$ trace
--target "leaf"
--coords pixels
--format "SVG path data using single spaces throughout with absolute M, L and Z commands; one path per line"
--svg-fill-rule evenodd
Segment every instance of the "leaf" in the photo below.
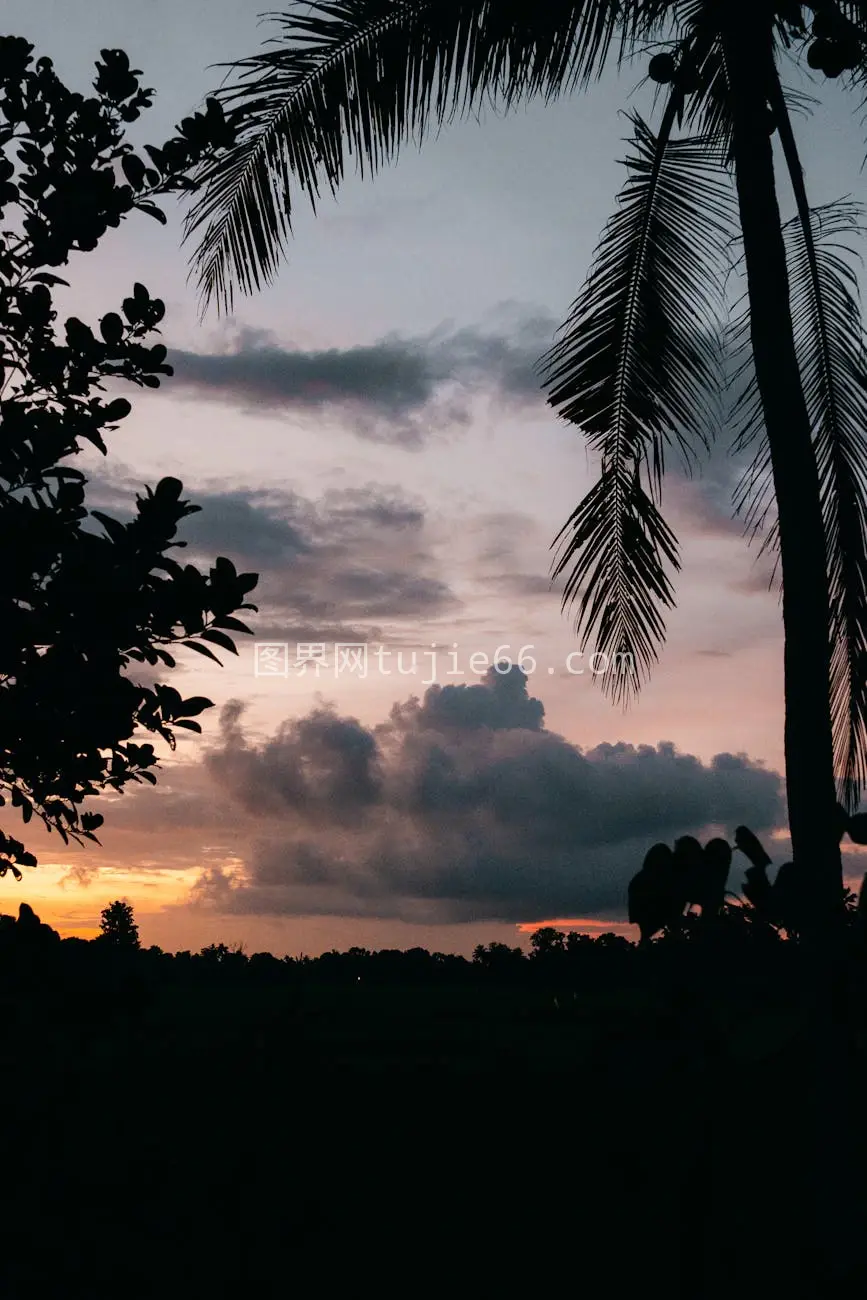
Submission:
M 96 343 L 95 338 L 90 328 L 77 318 L 73 317 L 66 320 L 66 342 L 74 350 L 84 352 L 92 351 Z
M 189 720 L 176 718 L 173 721 L 172 726 L 179 727 L 201 734 L 202 732 L 202 728 L 198 722 Z
M 186 640 L 181 643 L 185 647 L 193 650 L 211 659 L 222 667 L 222 663 L 213 652 L 203 645 L 198 642 L 190 640 Z
M 127 180 L 133 190 L 137 191 L 142 188 L 145 178 L 146 167 L 143 161 L 135 154 L 126 154 L 121 161 L 121 165 Z
M 132 408 L 130 403 L 126 398 L 118 397 L 110 402 L 103 412 L 108 421 L 113 423 L 121 420 L 130 414 Z
M 126 543 L 128 539 L 127 530 L 124 524 L 100 511 L 92 510 L 90 514 L 102 524 L 106 532 L 113 542 L 118 545 Z
M 163 478 L 158 482 L 154 495 L 166 501 L 170 501 L 177 502 L 183 491 L 183 484 L 179 479 L 169 476 Z
M 154 204 L 149 201 L 137 201 L 135 205 L 136 209 L 156 219 L 161 225 L 167 225 L 167 219 L 165 213 Z
M 162 150 L 156 147 L 148 145 L 144 145 L 144 149 L 151 159 L 155 167 L 160 173 L 164 173 L 166 169 L 165 161 Z
M 205 697 L 192 697 L 182 701 L 178 708 L 174 711 L 176 716 L 181 716 L 189 718 L 194 717 L 207 709 L 213 707 L 213 702 L 209 699 Z
M 30 282 L 46 285 L 50 287 L 61 285 L 59 286 L 69 287 L 69 282 L 56 275 L 45 272 L 39 272 L 34 274 L 30 278 Z
M 237 632 L 239 633 L 252 635 L 251 629 L 238 619 L 230 616 L 224 616 L 214 622 L 213 626 Z
M 111 312 L 101 319 L 100 326 L 100 330 L 105 343 L 111 346 L 115 346 L 122 342 L 124 331 L 123 322 L 117 313 Z
M 212 627 L 206 629 L 200 634 L 201 638 L 219 646 L 231 653 L 237 655 L 238 651 L 233 642 L 228 636 Z
M 43 477 L 50 479 L 53 478 L 60 480 L 72 480 L 83 483 L 86 483 L 86 477 L 81 471 L 68 467 L 53 467 L 42 471 Z

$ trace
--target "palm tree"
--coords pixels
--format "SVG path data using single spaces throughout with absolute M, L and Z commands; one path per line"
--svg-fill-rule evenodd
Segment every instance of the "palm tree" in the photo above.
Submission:
M 230 66 L 235 76 L 216 93 L 237 131 L 236 142 L 220 159 L 201 168 L 186 235 L 198 238 L 194 261 L 204 302 L 231 309 L 235 287 L 248 294 L 272 280 L 286 250 L 296 192 L 317 203 L 323 185 L 335 192 L 352 152 L 362 174 L 394 158 L 402 144 L 491 101 L 506 108 L 539 95 L 547 100 L 590 86 L 607 64 L 654 52 L 648 72 L 664 88 L 657 131 L 636 114 L 628 178 L 583 289 L 541 369 L 552 408 L 582 429 L 600 460 L 601 476 L 560 532 L 555 572 L 566 576 L 564 601 L 577 606 L 576 628 L 583 641 L 632 665 L 630 673 L 606 675 L 602 685 L 624 703 L 636 694 L 656 660 L 665 635 L 664 611 L 675 603 L 671 575 L 679 566 L 678 543 L 659 510 L 666 453 L 674 446 L 690 465 L 713 436 L 725 345 L 742 353 L 743 390 L 732 412 L 738 449 L 752 445 L 752 462 L 735 501 L 750 530 L 778 552 L 783 590 L 786 778 L 794 858 L 812 867 L 817 932 L 826 934 L 843 894 L 836 810 L 837 789 L 850 809 L 857 805 L 867 769 L 867 372 L 854 275 L 838 241 L 859 222 L 855 205 L 809 206 L 790 113 L 805 101 L 783 86 L 781 64 L 805 54 L 808 65 L 858 85 L 866 77 L 867 3 L 786 3 L 761 0 L 549 0 L 318 0 L 277 18 L 280 36 L 261 52 Z M 735 239 L 742 241 L 746 286 L 744 309 L 725 317 L 726 283 Z M 795 195 L 796 217 L 784 225 L 778 203 L 772 131 Z M 776 501 L 776 519 L 766 528 L 769 489 Z

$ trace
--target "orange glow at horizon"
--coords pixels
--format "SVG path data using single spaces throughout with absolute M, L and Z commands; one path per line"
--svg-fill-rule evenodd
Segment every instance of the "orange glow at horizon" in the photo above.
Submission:
M 539 929 L 546 927 L 592 935 L 604 933 L 613 933 L 629 938 L 637 933 L 637 928 L 629 923 L 610 920 L 602 920 L 586 918 L 577 919 L 560 919 L 518 924 L 517 929 L 521 935 L 531 935 Z

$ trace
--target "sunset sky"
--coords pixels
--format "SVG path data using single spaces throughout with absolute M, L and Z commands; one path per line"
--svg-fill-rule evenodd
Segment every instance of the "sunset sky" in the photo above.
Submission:
M 288 646 L 287 675 L 257 677 L 251 640 L 221 670 L 196 655 L 173 680 L 184 695 L 209 695 L 218 705 L 164 763 L 161 783 L 93 804 L 107 815 L 102 849 L 62 848 L 56 837 L 27 832 L 41 865 L 20 884 L 3 879 L 0 912 L 26 901 L 64 934 L 93 934 L 101 907 L 118 896 L 133 902 L 144 941 L 176 950 L 218 940 L 290 954 L 358 944 L 470 951 L 477 942 L 522 940 L 522 929 L 556 917 L 607 929 L 623 919 L 625 886 L 650 844 L 689 831 L 730 833 L 739 821 L 781 837 L 773 857 L 784 855 L 780 609 L 767 564 L 745 545 L 729 504 L 736 473 L 721 453 L 691 482 L 675 469 L 667 486 L 666 514 L 681 540 L 683 565 L 666 648 L 650 685 L 626 714 L 612 705 L 577 659 L 574 631 L 549 580 L 550 542 L 596 474 L 578 433 L 546 409 L 534 368 L 579 290 L 624 174 L 625 108 L 651 105 L 639 62 L 585 96 L 453 126 L 371 182 L 354 178 L 314 216 L 299 203 L 289 261 L 272 290 L 238 304 L 235 319 L 199 318 L 176 208 L 165 228 L 141 214 L 71 265 L 63 308 L 93 323 L 141 281 L 168 304 L 163 334 L 177 372 L 156 394 L 130 394 L 135 408 L 111 442 L 108 458 L 81 456 L 94 475 L 90 501 L 122 516 L 143 484 L 172 473 L 203 510 L 186 527 L 193 559 L 225 554 L 261 576 L 256 639 Z M 101 47 L 123 47 L 159 94 L 131 139 L 158 145 L 223 75 L 207 65 L 254 52 L 269 31 L 257 25 L 258 0 L 5 0 L 4 32 L 28 37 L 73 88 L 87 89 Z M 864 133 L 852 100 L 817 82 L 825 104 L 800 130 L 813 202 L 863 192 Z M 485 673 L 497 650 L 515 660 L 524 646 L 537 665 L 528 675 Z M 354 661 L 336 671 L 335 642 L 369 646 L 366 677 Z M 325 645 L 326 669 L 295 669 L 298 644 Z M 438 647 L 436 685 L 430 686 L 431 646 Z

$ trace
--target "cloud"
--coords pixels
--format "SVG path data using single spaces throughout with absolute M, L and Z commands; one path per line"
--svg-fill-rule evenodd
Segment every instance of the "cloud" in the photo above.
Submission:
M 745 533 L 745 512 L 735 515 L 735 498 L 761 444 L 757 438 L 744 447 L 737 446 L 743 426 L 743 410 L 739 404 L 744 397 L 752 371 L 751 366 L 741 373 L 745 356 L 724 340 L 720 354 L 722 387 L 719 392 L 705 393 L 712 422 L 703 430 L 706 446 L 691 435 L 686 440 L 695 455 L 688 472 L 680 454 L 670 454 L 666 464 L 665 496 L 669 505 L 674 507 L 681 528 L 685 525 L 693 536 L 724 540 L 743 538 Z M 773 497 L 766 521 L 769 525 L 774 518 Z M 713 344 L 720 345 L 716 336 Z
M 369 484 L 346 489 L 330 489 L 315 500 L 284 489 L 248 488 L 189 490 L 188 496 L 202 508 L 182 523 L 179 536 L 189 545 L 185 559 L 206 566 L 219 554 L 228 555 L 240 570 L 258 572 L 261 581 L 252 596 L 261 613 L 247 620 L 259 639 L 318 643 L 380 641 L 393 638 L 399 624 L 414 620 L 432 620 L 461 606 L 445 578 L 438 573 L 439 562 L 431 550 L 425 505 L 392 486 Z M 87 503 L 122 518 L 130 516 L 139 484 L 118 478 L 95 478 L 89 486 Z
M 197 906 L 264 916 L 355 916 L 429 923 L 541 920 L 551 916 L 622 916 L 627 883 L 653 841 L 747 823 L 762 834 L 783 821 L 780 776 L 742 755 L 718 754 L 708 764 L 663 742 L 656 747 L 606 743 L 585 751 L 545 728 L 543 705 L 528 694 L 526 676 L 515 667 L 502 675 L 492 668 L 478 685 L 431 686 L 423 697 L 396 703 L 385 721 L 371 728 L 322 704 L 302 718 L 285 722 L 271 738 L 256 742 L 244 733 L 242 705 L 235 703 L 224 710 L 220 742 L 207 756 L 206 769 L 225 803 L 232 804 L 248 838 L 241 868 L 214 863 L 201 874 L 193 896 Z
M 466 533 L 471 549 L 467 564 L 483 589 L 513 600 L 546 602 L 550 604 L 563 591 L 563 579 L 551 577 L 550 537 L 540 529 L 539 521 L 531 515 L 517 511 L 483 512 L 469 522 Z M 527 569 L 528 551 L 531 559 L 540 558 L 539 569 Z
M 171 392 L 231 403 L 242 408 L 300 414 L 318 411 L 338 417 L 363 439 L 411 447 L 422 446 L 433 428 L 450 423 L 465 424 L 469 418 L 468 398 L 479 392 L 488 392 L 513 405 L 543 402 L 541 384 L 534 367 L 551 342 L 557 322 L 541 312 L 514 318 L 510 321 L 501 317 L 498 327 L 489 328 L 443 326 L 425 336 L 407 337 L 394 333 L 374 343 L 346 348 L 306 350 L 283 344 L 260 330 L 238 329 L 222 351 L 207 354 L 173 349 L 168 359 L 176 369 Z
M 779 594 L 780 568 L 775 556 L 766 554 L 757 557 L 756 562 L 748 574 L 727 584 L 730 591 L 744 595 L 767 595 L 769 592 Z

